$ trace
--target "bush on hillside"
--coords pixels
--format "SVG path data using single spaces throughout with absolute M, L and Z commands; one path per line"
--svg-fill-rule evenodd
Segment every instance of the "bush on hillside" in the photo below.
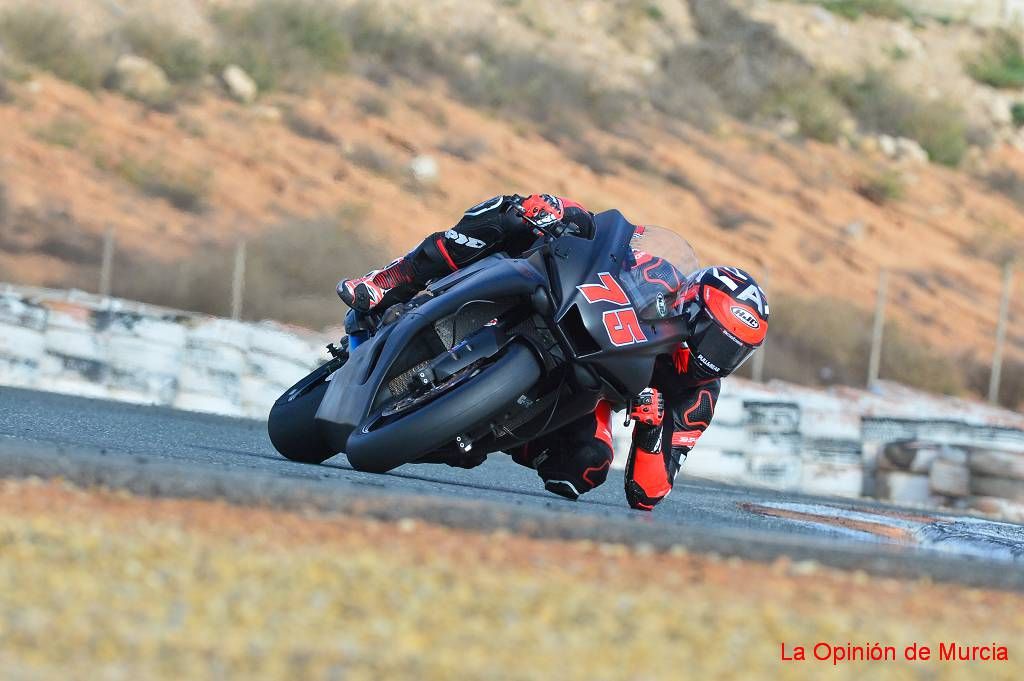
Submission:
M 5 11 L 0 17 L 0 39 L 5 49 L 24 62 L 48 71 L 61 78 L 89 90 L 99 89 L 112 62 L 112 54 L 100 45 L 83 43 L 67 15 L 57 11 L 26 5 Z
M 213 15 L 221 33 L 223 48 L 217 60 L 223 64 L 234 63 L 244 69 L 262 90 L 285 89 L 302 89 L 324 72 L 342 72 L 347 68 L 350 52 L 346 13 L 332 3 L 322 3 L 311 0 L 258 0 L 250 5 L 219 9 Z
M 159 66 L 165 73 L 171 82 L 182 84 L 193 84 L 199 81 L 206 72 L 208 67 L 206 51 L 198 41 L 183 35 L 172 26 L 157 22 L 137 18 L 128 21 L 116 34 L 116 39 L 121 42 L 133 53 L 145 58 Z
M 837 142 L 842 132 L 842 121 L 847 115 L 846 109 L 828 89 L 815 80 L 807 82 L 805 86 L 792 88 L 780 96 L 779 108 L 793 116 L 798 125 L 801 136 L 830 144 Z
M 853 113 L 863 129 L 914 139 L 927 151 L 931 160 L 944 165 L 955 166 L 959 164 L 967 150 L 969 133 L 964 112 L 960 106 L 946 101 L 928 101 L 903 90 L 895 85 L 890 75 L 876 70 L 868 70 L 860 79 L 840 75 L 831 81 L 831 90 Z
M 654 85 L 649 96 L 655 109 L 699 124 L 714 120 L 716 114 L 723 111 L 747 121 L 776 104 L 790 88 L 803 86 L 814 78 L 813 67 L 768 24 L 753 20 L 727 3 L 716 0 L 694 0 L 690 3 L 696 27 L 703 39 L 695 45 L 681 45 L 663 59 L 660 79 Z
M 855 191 L 868 200 L 878 205 L 883 205 L 901 199 L 906 191 L 902 175 L 897 170 L 885 169 L 861 178 L 855 186 Z
M 147 195 L 165 200 L 181 211 L 200 214 L 206 210 L 212 174 L 209 169 L 197 167 L 187 167 L 181 168 L 169 166 L 159 159 L 144 160 L 135 158 L 128 158 L 119 162 L 112 168 L 125 180 Z
M 765 370 L 766 377 L 813 385 L 842 384 L 862 387 L 866 382 L 872 323 L 872 312 L 839 299 L 778 296 L 772 300 L 772 317 L 766 349 Z M 939 354 L 920 338 L 908 332 L 898 324 L 890 321 L 885 329 L 880 374 L 883 379 L 896 381 L 918 388 L 949 394 L 961 394 L 965 384 L 964 372 L 952 358 Z M 863 301 L 868 306 L 874 301 Z
M 967 59 L 967 71 L 975 80 L 997 88 L 1017 88 L 1024 87 L 1024 50 L 1019 36 L 1007 30 L 997 30 L 990 35 L 982 48 Z
M 488 38 L 467 36 L 458 50 L 411 31 L 404 26 L 384 22 L 372 3 L 362 2 L 355 5 L 347 14 L 347 31 L 353 52 L 363 62 L 358 66 L 364 70 L 379 70 L 382 66 L 417 83 L 439 77 L 447 83 L 456 98 L 470 105 L 487 108 L 511 118 L 536 122 L 548 139 L 562 141 L 578 133 L 585 121 L 603 128 L 613 127 L 625 119 L 629 100 L 620 92 L 603 87 L 594 77 L 574 70 L 542 54 L 497 48 Z

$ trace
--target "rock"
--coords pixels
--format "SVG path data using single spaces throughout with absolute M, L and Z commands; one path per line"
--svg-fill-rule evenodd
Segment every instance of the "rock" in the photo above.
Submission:
M 258 94 L 258 87 L 254 80 L 239 66 L 233 64 L 226 66 L 221 75 L 222 80 L 229 95 L 237 101 L 247 104 L 252 103 L 256 98 Z
M 863 235 L 867 225 L 862 221 L 856 220 L 844 226 L 842 230 L 844 236 L 849 239 L 860 239 Z
M 799 123 L 794 119 L 790 117 L 786 117 L 778 122 L 775 127 L 778 134 L 783 137 L 788 138 L 796 137 L 800 131 Z
M 113 75 L 115 88 L 120 92 L 131 98 L 150 104 L 157 104 L 166 102 L 170 95 L 171 88 L 170 83 L 164 71 L 158 66 L 152 62 L 136 55 L 124 54 L 119 57 L 115 63 Z
M 409 165 L 409 171 L 415 181 L 420 184 L 435 184 L 439 177 L 439 167 L 437 161 L 432 156 L 426 155 L 421 155 L 414 158 Z
M 915 140 L 901 137 L 896 139 L 896 159 L 917 164 L 927 164 L 930 159 L 927 151 Z
M 878 149 L 888 158 L 899 161 L 904 161 L 917 164 L 929 163 L 928 152 L 915 140 L 902 137 L 895 137 L 888 135 L 881 135 L 877 137 Z
M 1010 126 L 1013 122 L 1012 114 L 1011 110 L 1013 103 L 1008 97 L 996 94 L 990 97 L 987 103 L 988 114 L 993 123 L 999 126 Z
M 878 147 L 885 156 L 889 158 L 895 158 L 897 151 L 896 139 L 889 135 L 880 135 L 878 138 Z
M 253 117 L 259 120 L 270 122 L 280 122 L 283 118 L 283 114 L 280 108 L 274 106 L 264 105 L 259 105 L 251 108 L 250 112 Z

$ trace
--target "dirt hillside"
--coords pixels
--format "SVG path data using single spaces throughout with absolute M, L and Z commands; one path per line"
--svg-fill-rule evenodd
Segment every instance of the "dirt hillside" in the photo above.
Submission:
M 572 197 L 596 211 L 616 206 L 635 221 L 669 225 L 696 244 L 703 263 L 733 263 L 767 279 L 774 298 L 825 296 L 847 300 L 861 308 L 871 307 L 879 268 L 892 268 L 893 317 L 938 348 L 990 356 L 1000 283 L 999 251 L 1016 248 L 1024 237 L 1021 207 L 980 179 L 977 168 L 1024 174 L 1024 156 L 1009 143 L 999 142 L 962 169 L 887 159 L 880 151 L 788 137 L 771 128 L 725 117 L 709 128 L 669 118 L 628 117 L 630 125 L 603 129 L 583 119 L 572 140 L 558 139 L 537 126 L 462 103 L 442 81 L 387 77 L 366 68 L 339 75 L 325 74 L 301 93 L 265 92 L 252 105 L 233 101 L 210 76 L 171 107 L 154 107 L 106 89 L 88 91 L 38 69 L 0 83 L 0 280 L 89 286 L 96 280 L 103 232 L 115 228 L 119 251 L 169 263 L 260 233 L 290 218 L 333 215 L 346 206 L 360 209 L 360 232 L 382 238 L 386 252 L 397 254 L 413 245 L 424 233 L 449 226 L 465 207 L 498 192 L 550 191 Z M 690 20 L 665 13 L 657 36 L 664 45 L 683 38 Z M 608 71 L 612 80 L 648 69 L 640 50 Z M 1013 323 L 1008 337 L 1013 357 L 1024 349 L 1024 327 Z M 623 17 L 594 9 L 582 19 L 596 25 Z M 890 197 L 886 183 L 895 176 L 900 184 Z M 635 19 L 641 28 L 653 13 Z

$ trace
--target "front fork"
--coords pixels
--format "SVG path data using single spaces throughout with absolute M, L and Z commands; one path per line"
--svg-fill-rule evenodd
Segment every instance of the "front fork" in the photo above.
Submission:
M 353 350 L 372 336 L 374 326 L 368 316 L 350 308 L 346 316 L 345 323 L 345 330 L 349 339 L 348 344 L 348 351 Z

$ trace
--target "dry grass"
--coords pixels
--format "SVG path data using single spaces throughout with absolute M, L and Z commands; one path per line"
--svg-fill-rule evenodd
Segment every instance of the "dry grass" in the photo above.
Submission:
M 0 659 L 9 678 L 282 679 L 389 679 L 602 680 L 688 677 L 712 680 L 821 678 L 889 681 L 912 678 L 1012 680 L 1024 674 L 1016 646 L 1024 620 L 1021 595 L 850 574 L 783 558 L 770 565 L 677 552 L 665 556 L 615 545 L 532 540 L 505 534 L 475 535 L 408 520 L 396 524 L 236 507 L 220 503 L 141 499 L 124 494 L 80 492 L 62 485 L 0 482 Z M 916 641 L 933 647 L 952 640 L 985 645 L 994 642 L 1010 647 L 1009 662 L 950 663 L 937 661 L 876 663 L 780 662 L 780 646 L 882 642 L 901 647 Z
M 244 313 L 247 319 L 274 319 L 319 328 L 340 323 L 345 311 L 334 293 L 336 283 L 340 278 L 359 275 L 390 258 L 376 243 L 367 240 L 359 228 L 362 218 L 358 212 L 344 211 L 340 215 L 311 220 L 294 220 L 271 226 L 259 237 L 249 241 Z M 114 278 L 114 295 L 131 299 L 216 315 L 227 315 L 230 310 L 230 291 L 234 254 L 233 245 L 212 245 L 195 256 L 179 262 L 164 262 L 129 254 L 119 255 Z
M 808 385 L 826 385 L 839 384 L 862 386 L 866 382 L 872 317 L 871 311 L 857 308 L 846 302 L 829 298 L 800 298 L 781 295 L 772 301 L 771 329 L 766 347 L 765 376 Z M 938 393 L 961 394 L 966 388 L 967 379 L 963 363 L 935 351 L 927 344 L 890 320 L 886 327 L 882 353 L 881 374 L 882 378 Z
M 99 88 L 113 60 L 111 52 L 103 45 L 83 42 L 68 17 L 58 12 L 27 3 L 22 6 L 10 9 L 0 14 L 0 37 L 5 51 L 9 51 L 15 57 L 38 68 L 46 70 L 63 79 L 90 90 Z

